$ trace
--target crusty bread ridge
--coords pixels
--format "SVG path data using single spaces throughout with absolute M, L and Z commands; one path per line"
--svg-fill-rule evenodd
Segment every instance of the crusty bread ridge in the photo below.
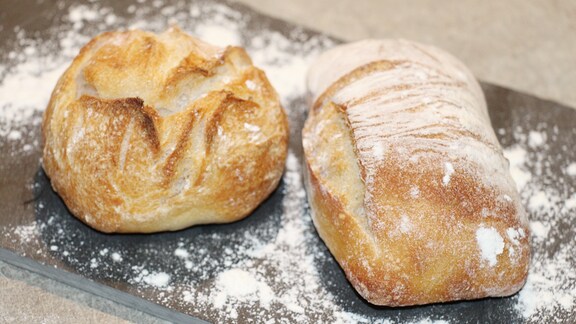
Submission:
M 158 35 L 141 31 L 110 32 L 99 35 L 83 48 L 57 84 L 45 113 L 42 127 L 44 144 L 43 166 L 52 184 L 73 214 L 92 227 L 105 232 L 154 232 L 180 229 L 197 224 L 232 222 L 247 216 L 276 188 L 283 172 L 287 150 L 288 136 L 287 119 L 275 91 L 262 71 L 254 67 L 245 51 L 238 47 L 217 48 L 194 38 L 174 27 Z
M 354 287 L 368 301 L 376 305 L 402 306 L 510 295 L 519 290 L 526 280 L 530 257 L 529 232 L 526 215 L 499 144 L 491 126 L 482 91 L 470 72 L 455 58 L 436 48 L 402 40 L 368 40 L 336 47 L 321 55 L 308 72 L 308 85 L 313 101 L 303 132 L 307 191 L 314 223 L 320 235 Z

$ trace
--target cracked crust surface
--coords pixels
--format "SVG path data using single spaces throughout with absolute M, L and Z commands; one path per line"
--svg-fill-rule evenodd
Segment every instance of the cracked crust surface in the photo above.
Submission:
M 470 72 L 452 56 L 435 48 L 405 41 L 387 40 L 369 40 L 337 47 L 321 55 L 309 71 L 308 86 L 314 101 L 303 131 L 307 187 L 314 223 L 320 235 L 357 291 L 371 303 L 390 306 L 404 306 L 492 296 L 508 296 L 519 290 L 525 282 L 530 258 L 529 237 L 527 218 L 501 149 L 492 129 L 482 92 Z
M 152 232 L 182 229 L 195 224 L 232 222 L 247 216 L 276 188 L 283 172 L 287 152 L 288 134 L 287 119 L 275 91 L 262 71 L 253 66 L 244 49 L 236 47 L 218 48 L 194 38 L 174 27 L 161 34 L 154 34 L 142 31 L 110 32 L 99 35 L 84 47 L 58 82 L 45 113 L 42 126 L 44 144 L 43 166 L 53 186 L 73 214 L 93 228 L 106 232 Z

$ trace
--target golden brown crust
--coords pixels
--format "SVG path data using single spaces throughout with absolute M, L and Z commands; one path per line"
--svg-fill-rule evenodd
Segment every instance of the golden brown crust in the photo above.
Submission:
M 275 189 L 282 174 L 287 151 L 288 135 L 287 119 L 276 94 L 263 72 L 254 67 L 244 50 L 236 47 L 216 48 L 191 37 L 175 27 L 159 35 L 140 31 L 110 32 L 99 35 L 84 47 L 58 82 L 44 116 L 42 128 L 44 144 L 43 165 L 54 189 L 59 193 L 73 214 L 92 227 L 105 232 L 151 232 L 180 229 L 196 224 L 232 222 L 245 217 Z
M 475 93 L 475 84 L 467 78 L 465 69 L 461 76 L 451 68 L 463 69 L 446 54 L 436 51 L 426 54 L 426 61 L 432 56 L 432 67 L 427 71 L 420 52 L 413 56 L 409 54 L 413 45 L 391 41 L 375 44 L 390 47 L 390 52 L 405 53 L 415 64 L 401 58 L 369 61 L 340 76 L 322 90 L 310 113 L 302 133 L 306 163 L 306 182 L 315 226 L 355 289 L 371 303 L 390 306 L 405 306 L 493 296 L 507 296 L 519 290 L 525 282 L 530 258 L 529 236 L 525 212 L 519 203 L 519 197 L 508 172 L 501 150 L 483 113 L 482 98 Z M 313 78 L 338 64 L 331 56 L 346 59 L 352 46 L 370 51 L 374 44 L 357 43 L 335 50 L 319 60 L 311 73 Z M 423 68 L 425 72 L 436 70 L 429 81 L 415 77 Z M 431 100 L 421 100 L 422 96 L 438 95 Z M 331 63 L 322 65 L 323 58 Z M 465 149 L 468 144 L 475 150 Z

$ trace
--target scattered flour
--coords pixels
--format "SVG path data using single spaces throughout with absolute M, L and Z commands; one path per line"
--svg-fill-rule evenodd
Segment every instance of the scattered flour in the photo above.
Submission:
M 575 290 L 576 274 L 570 266 L 570 259 L 574 257 L 572 249 L 569 249 L 564 246 L 550 258 L 534 258 L 532 268 L 541 269 L 544 271 L 531 271 L 525 286 L 518 296 L 518 303 L 516 307 L 522 314 L 524 318 L 527 318 L 534 322 L 562 322 L 542 319 L 554 319 L 556 311 L 561 310 L 574 313 L 575 297 Z
M 123 260 L 122 256 L 118 253 L 117 252 L 113 252 L 111 255 L 111 259 L 115 262 L 121 262 Z
M 256 234 L 246 234 L 233 249 L 224 248 L 218 256 L 198 245 L 191 246 L 185 237 L 166 253 L 174 257 L 169 265 L 163 266 L 155 251 L 147 245 L 137 249 L 139 254 L 149 256 L 149 263 L 131 264 L 132 256 L 120 247 L 112 249 L 110 245 L 91 252 L 82 240 L 77 246 L 69 246 L 68 236 L 73 234 L 52 216 L 47 219 L 16 227 L 9 233 L 3 233 L 22 245 L 34 246 L 38 255 L 58 255 L 79 272 L 92 277 L 104 276 L 118 268 L 117 280 L 133 285 L 138 292 L 144 291 L 143 296 L 151 296 L 150 289 L 155 292 L 156 302 L 168 307 L 189 311 L 197 316 L 208 314 L 217 322 L 241 321 L 243 317 L 256 318 L 262 322 L 273 321 L 280 316 L 288 322 L 393 323 L 398 321 L 385 319 L 379 320 L 347 310 L 335 294 L 326 287 L 327 280 L 321 273 L 317 262 L 334 262 L 325 253 L 307 213 L 305 192 L 302 183 L 300 162 L 291 148 L 283 181 L 282 213 L 278 229 L 270 241 L 262 242 Z M 49 39 L 41 41 L 17 27 L 15 49 L 7 54 L 8 61 L 0 67 L 0 136 L 16 146 L 17 154 L 39 151 L 38 133 L 24 131 L 25 126 L 33 126 L 37 130 L 54 85 L 71 60 L 91 37 L 102 31 L 125 27 L 161 31 L 171 24 L 177 24 L 186 31 L 219 45 L 235 44 L 245 46 L 256 65 L 263 69 L 278 92 L 292 124 L 296 124 L 306 109 L 303 98 L 305 73 L 313 56 L 334 44 L 326 37 L 309 37 L 298 28 L 286 34 L 271 30 L 267 25 L 253 27 L 248 34 L 239 32 L 250 25 L 245 16 L 225 5 L 213 2 L 166 4 L 162 1 L 127 6 L 128 19 L 97 3 L 72 5 L 59 26 L 53 30 Z M 527 284 L 513 299 L 514 308 L 526 322 L 555 322 L 558 312 L 575 315 L 576 268 L 574 230 L 566 225 L 576 222 L 576 194 L 572 186 L 562 192 L 539 179 L 545 176 L 558 182 L 558 176 L 552 173 L 546 150 L 555 138 L 544 130 L 531 130 L 514 129 L 514 136 L 517 143 L 505 149 L 512 173 L 531 218 L 533 259 Z M 492 266 L 497 263 L 497 257 L 503 250 L 502 236 L 492 228 L 480 228 L 477 233 L 480 255 Z M 46 228 L 57 229 L 57 235 L 46 246 L 42 246 L 40 235 Z M 576 178 L 576 161 L 562 167 L 568 177 Z M 447 186 L 454 171 L 453 165 L 446 163 L 443 184 Z M 189 282 L 175 284 L 175 278 L 194 273 Z M 414 323 L 449 323 L 424 318 L 414 319 Z M 505 234 L 515 238 L 520 234 L 509 229 Z M 411 188 L 412 197 L 419 197 L 419 189 Z M 401 230 L 410 231 L 410 223 L 404 223 Z M 209 238 L 220 239 L 225 234 L 214 234 Z
M 220 273 L 216 281 L 216 286 L 213 293 L 213 303 L 216 308 L 221 308 L 226 305 L 233 309 L 233 304 L 236 302 L 244 303 L 253 300 L 258 300 L 261 306 L 268 309 L 272 300 L 275 296 L 271 288 L 266 283 L 258 280 L 247 271 L 235 268 Z
M 528 145 L 533 148 L 537 148 L 545 144 L 546 140 L 546 134 L 542 132 L 534 131 L 530 131 L 528 135 Z
M 519 240 L 517 239 L 522 238 L 525 236 L 525 233 L 523 229 L 521 227 L 519 230 L 512 228 L 508 228 L 506 231 L 506 233 L 511 242 L 515 245 L 516 245 L 520 244 Z
M 29 242 L 34 239 L 35 239 L 38 234 L 38 228 L 36 222 L 31 223 L 33 224 L 27 225 L 23 225 L 19 226 L 14 230 L 14 234 L 16 234 L 22 242 Z
M 180 258 L 181 258 L 185 259 L 189 257 L 189 252 L 185 249 L 181 248 L 177 248 L 174 252 L 174 255 Z
M 227 296 L 234 297 L 243 297 L 257 292 L 260 282 L 255 279 L 251 274 L 246 271 L 239 269 L 230 269 L 219 274 L 216 283 L 216 287 Z
M 548 233 L 550 230 L 550 226 L 544 225 L 542 222 L 538 221 L 531 221 L 530 224 L 530 228 L 533 234 L 535 239 L 539 239 L 541 240 L 545 239 L 548 235 Z
M 571 176 L 576 176 L 576 162 L 571 162 L 566 168 L 566 174 L 570 175 Z
M 547 208 L 550 204 L 550 200 L 547 195 L 548 194 L 544 191 L 539 191 L 532 195 L 532 196 L 529 201 L 528 207 L 530 210 L 543 209 Z
M 532 259 L 527 281 L 523 289 L 514 298 L 518 301 L 514 306 L 526 323 L 538 323 L 565 322 L 569 318 L 576 318 L 576 273 L 572 270 L 576 268 L 575 239 L 576 214 L 572 208 L 576 207 L 576 185 L 551 185 L 549 180 L 556 184 L 570 183 L 573 170 L 576 175 L 576 165 L 569 164 L 564 171 L 566 177 L 553 171 L 552 164 L 565 166 L 562 158 L 550 153 L 550 143 L 557 139 L 556 127 L 541 125 L 543 130 L 529 132 L 527 137 L 521 128 L 516 128 L 513 134 L 518 143 L 504 150 L 505 156 L 509 159 L 512 176 L 518 185 L 523 203 L 529 213 L 532 245 Z
M 156 273 L 150 273 L 144 276 L 143 275 L 142 281 L 149 285 L 157 287 L 165 287 L 169 284 L 171 277 L 168 273 L 163 272 L 160 272 Z
M 576 193 L 570 197 L 570 198 L 565 201 L 565 208 L 568 209 L 576 209 Z
M 519 145 L 516 145 L 511 147 L 504 150 L 505 157 L 509 160 L 510 164 L 510 171 L 513 178 L 517 186 L 518 190 L 522 190 L 528 183 L 532 179 L 532 174 L 526 169 L 525 165 L 527 153 L 526 149 Z
M 447 324 L 451 322 L 444 320 L 434 320 L 424 319 L 413 323 L 418 324 Z

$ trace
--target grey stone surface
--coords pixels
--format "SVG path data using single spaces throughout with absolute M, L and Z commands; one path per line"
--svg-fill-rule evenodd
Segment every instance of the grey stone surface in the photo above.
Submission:
M 346 40 L 387 37 L 411 39 L 436 45 L 449 51 L 466 63 L 480 79 L 540 96 L 576 107 L 576 18 L 576 2 L 571 0 L 450 1 L 352 0 L 240 0 L 261 12 L 312 28 Z M 0 323 L 162 323 L 160 319 L 10 265 L 0 262 Z

